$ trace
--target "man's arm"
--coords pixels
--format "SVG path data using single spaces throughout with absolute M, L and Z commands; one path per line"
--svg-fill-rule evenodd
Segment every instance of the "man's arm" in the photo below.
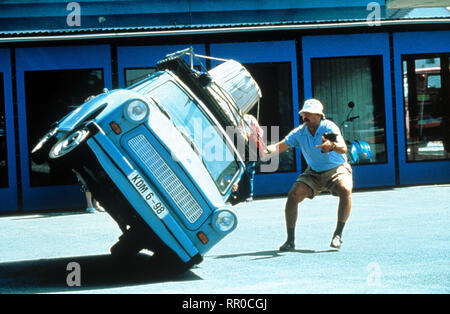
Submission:
M 282 141 L 279 142 L 268 146 L 267 147 L 267 158 L 271 158 L 289 149 L 289 146 Z

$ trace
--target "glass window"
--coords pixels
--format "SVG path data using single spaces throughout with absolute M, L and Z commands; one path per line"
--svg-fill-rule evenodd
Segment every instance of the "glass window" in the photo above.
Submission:
M 0 187 L 3 188 L 8 187 L 8 169 L 6 137 L 6 130 L 5 111 L 4 92 L 4 88 L 3 73 L 0 73 Z
M 263 127 L 268 144 L 272 144 L 272 127 L 278 128 L 279 136 L 273 136 L 273 142 L 277 142 L 283 139 L 294 127 L 293 119 L 292 94 L 291 62 L 275 62 L 273 63 L 248 63 L 244 65 L 258 84 L 261 90 L 262 96 L 260 103 L 259 110 L 256 105 L 249 113 L 258 118 L 259 124 Z M 296 172 L 296 158 L 294 149 L 289 149 L 280 155 L 278 172 Z M 261 174 L 259 167 L 256 168 L 257 172 Z
M 326 118 L 332 120 L 339 126 L 348 146 L 348 161 L 353 164 L 374 163 L 387 163 L 385 128 L 385 109 L 382 56 L 366 56 L 362 57 L 322 58 L 311 59 L 313 97 L 323 102 Z M 358 153 L 358 143 L 367 143 L 370 148 L 363 149 Z
M 224 138 L 215 126 L 196 103 L 179 87 L 171 81 L 168 81 L 147 93 L 157 104 L 161 110 L 167 111 L 167 115 L 173 122 L 177 128 L 194 147 L 202 158 L 205 166 L 208 170 L 220 191 L 224 194 L 229 187 L 229 184 L 236 175 L 239 168 L 233 153 L 225 143 Z
M 450 97 L 449 56 L 443 55 L 438 55 L 418 56 L 408 55 L 403 57 L 402 65 L 403 71 L 403 86 L 405 121 L 406 147 L 406 155 L 407 161 L 414 161 L 448 159 L 450 150 L 449 143 L 449 117 Z
M 57 121 L 77 107 L 82 104 L 87 97 L 101 93 L 104 86 L 103 75 L 103 71 L 99 69 L 79 69 L 75 70 L 26 71 L 24 74 L 25 84 L 28 141 L 29 153 L 39 139 L 49 130 L 53 122 Z M 31 186 L 38 186 L 68 184 L 72 184 L 76 183 L 75 176 L 62 176 L 57 172 L 47 163 L 40 165 L 30 162 L 30 182 Z
M 124 73 L 125 75 L 125 87 L 128 87 L 144 79 L 148 76 L 154 73 L 157 70 L 154 68 L 127 68 Z

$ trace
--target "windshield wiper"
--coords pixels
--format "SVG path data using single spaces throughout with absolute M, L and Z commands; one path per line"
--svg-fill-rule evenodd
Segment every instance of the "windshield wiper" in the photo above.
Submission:
M 201 155 L 200 151 L 197 146 L 191 138 L 186 132 L 186 131 L 177 127 L 177 128 L 182 135 L 185 140 L 189 143 L 191 147 L 195 152 L 202 160 L 203 162 L 203 157 Z
M 172 121 L 173 124 L 173 119 L 167 110 L 162 106 L 152 97 L 148 95 L 145 95 L 149 98 L 150 98 L 155 105 L 168 119 Z
M 148 96 L 158 108 L 172 123 L 175 127 L 181 134 L 185 140 L 189 143 L 191 147 L 202 160 L 203 161 L 200 151 L 197 146 L 191 138 L 184 129 L 180 128 L 175 122 L 172 117 L 167 110 L 158 103 L 153 97 L 149 96 Z

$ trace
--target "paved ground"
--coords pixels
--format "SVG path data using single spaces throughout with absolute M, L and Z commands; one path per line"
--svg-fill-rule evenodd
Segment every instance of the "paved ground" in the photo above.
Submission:
M 360 192 L 353 193 L 353 211 L 344 233 L 344 244 L 339 252 L 328 247 L 335 224 L 337 198 L 323 194 L 312 201 L 308 200 L 301 204 L 296 234 L 298 247 L 295 252 L 279 253 L 277 249 L 285 239 L 285 232 L 283 211 L 285 198 L 271 198 L 238 205 L 239 225 L 235 231 L 210 251 L 202 264 L 181 275 L 164 275 L 153 267 L 149 256 L 141 253 L 131 266 L 113 264 L 109 256 L 109 248 L 119 236 L 119 230 L 112 219 L 105 213 L 88 214 L 80 213 L 56 213 L 41 215 L 0 216 L 0 293 L 114 293 L 223 294 L 348 293 L 450 293 L 450 185 L 435 185 Z M 81 287 L 69 287 L 66 281 L 71 272 L 66 269 L 70 262 L 77 262 L 81 268 Z

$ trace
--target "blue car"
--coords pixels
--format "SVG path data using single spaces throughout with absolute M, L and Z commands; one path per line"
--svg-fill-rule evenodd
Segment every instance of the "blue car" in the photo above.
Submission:
M 200 263 L 205 253 L 236 228 L 238 219 L 229 201 L 234 185 L 238 183 L 244 171 L 245 165 L 224 127 L 224 122 L 205 105 L 205 97 L 193 91 L 192 85 L 185 82 L 176 71 L 160 67 L 154 74 L 126 89 L 106 91 L 83 104 L 54 125 L 35 147 L 32 152 L 33 161 L 40 163 L 48 161 L 52 166 L 67 169 L 76 174 L 80 182 L 88 187 L 95 197 L 118 224 L 123 233 L 116 244 L 111 247 L 111 254 L 118 257 L 135 255 L 144 248 L 154 252 L 154 256 L 184 269 Z M 199 85 L 207 88 L 204 81 Z

